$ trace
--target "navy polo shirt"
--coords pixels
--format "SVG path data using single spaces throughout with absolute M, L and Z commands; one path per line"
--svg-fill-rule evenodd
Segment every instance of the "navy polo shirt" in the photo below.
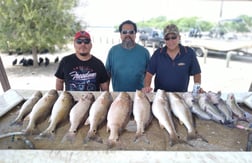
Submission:
M 196 74 L 201 73 L 200 65 L 199 64 L 195 53 L 193 49 L 179 44 L 180 51 L 179 53 L 173 61 L 166 52 L 167 51 L 167 47 L 166 46 L 162 48 L 156 50 L 152 56 L 150 62 L 148 66 L 147 71 L 148 72 L 155 76 L 154 84 L 155 86 L 154 91 L 157 91 L 157 89 L 160 89 L 171 92 L 187 92 L 190 78 L 191 75 L 195 75 Z

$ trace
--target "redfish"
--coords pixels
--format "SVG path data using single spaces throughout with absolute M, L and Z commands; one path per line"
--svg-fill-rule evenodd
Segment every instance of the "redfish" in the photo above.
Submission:
M 169 141 L 170 146 L 172 146 L 180 141 L 179 138 L 179 136 L 176 131 L 172 117 L 171 108 L 170 109 L 168 98 L 166 92 L 163 90 L 158 89 L 155 95 L 152 106 L 152 112 L 153 114 L 157 119 L 161 128 L 166 130 L 168 133 L 170 137 L 170 143 Z
M 23 121 L 25 117 L 26 116 L 31 112 L 34 106 L 38 101 L 41 97 L 42 99 L 42 92 L 40 91 L 35 91 L 31 96 L 31 97 L 26 100 L 19 111 L 19 113 L 15 120 L 10 124 L 13 125 L 22 125 Z
M 113 101 L 113 99 L 110 92 L 106 91 L 104 91 L 99 95 L 92 105 L 89 111 L 89 115 L 85 123 L 85 125 L 90 125 L 90 127 L 86 137 L 84 140 L 85 143 L 91 139 L 101 143 L 103 142 L 102 139 L 97 136 L 97 132 L 98 128 L 102 123 L 106 121 L 106 119 L 108 112 L 110 106 Z
M 195 139 L 196 137 L 196 130 L 193 124 L 193 119 L 192 114 L 189 108 L 181 97 L 175 93 L 170 92 L 169 91 L 168 96 L 170 102 L 170 106 L 173 113 L 179 120 L 179 121 L 183 123 L 187 129 L 188 133 L 187 138 L 187 140 Z
M 132 111 L 132 106 L 133 102 L 132 102 L 131 98 L 128 93 L 124 92 L 120 92 L 113 102 L 112 103 L 109 109 L 107 117 L 107 132 L 111 131 L 108 139 L 108 147 L 110 148 L 119 143 L 119 136 L 123 131 L 128 123 L 129 122 Z
M 75 140 L 75 137 L 77 133 L 77 131 L 80 125 L 87 119 L 90 107 L 94 101 L 95 99 L 94 95 L 92 93 L 89 93 L 82 95 L 80 99 L 78 101 L 72 108 L 69 114 L 70 127 L 67 133 L 63 138 L 62 140 L 63 142 L 66 140 L 72 142 Z
M 46 129 L 41 133 L 40 134 L 38 138 L 46 137 L 53 138 L 57 125 L 65 120 L 66 120 L 69 115 L 70 110 L 72 107 L 74 103 L 74 99 L 72 95 L 68 92 L 67 91 L 63 91 L 60 95 L 59 97 L 53 106 L 52 112 L 49 121 L 50 123 L 47 129 Z
M 38 122 L 40 122 L 48 117 L 52 110 L 54 104 L 58 97 L 58 92 L 54 89 L 53 89 L 48 92 L 41 98 L 39 100 L 34 106 L 32 110 L 29 115 L 29 122 L 27 127 L 24 132 L 26 133 L 24 134 L 33 134 L 36 126 Z
M 148 141 L 146 137 L 142 137 L 144 136 L 145 129 L 150 123 L 153 117 L 151 110 L 151 107 L 150 102 L 146 95 L 141 91 L 140 90 L 136 90 L 134 98 L 133 109 L 134 120 L 136 121 L 137 129 L 135 139 L 135 143 L 141 137 L 145 138 L 145 141 L 148 143 L 150 143 L 149 140 Z

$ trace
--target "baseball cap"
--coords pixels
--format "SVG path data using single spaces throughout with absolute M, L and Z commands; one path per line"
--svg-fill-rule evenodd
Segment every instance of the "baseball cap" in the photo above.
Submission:
M 84 37 L 88 39 L 92 39 L 90 38 L 90 34 L 88 32 L 84 31 L 80 31 L 76 33 L 74 37 L 75 40 L 81 37 Z
M 164 30 L 164 36 L 165 36 L 170 33 L 173 33 L 177 35 L 179 34 L 179 30 L 177 26 L 173 24 L 169 24 L 171 25 L 167 25 Z

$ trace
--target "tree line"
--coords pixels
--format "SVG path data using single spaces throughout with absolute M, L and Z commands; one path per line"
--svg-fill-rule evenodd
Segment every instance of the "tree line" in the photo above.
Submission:
M 144 21 L 137 22 L 138 27 L 142 28 L 145 27 L 150 27 L 159 29 L 163 30 L 167 24 L 169 24 L 173 23 L 177 25 L 181 31 L 186 32 L 187 32 L 192 28 L 198 28 L 202 30 L 200 31 L 209 31 L 215 27 L 224 28 L 229 31 L 236 32 L 251 32 L 252 30 L 252 16 L 245 15 L 241 15 L 236 18 L 219 20 L 218 22 L 213 22 L 201 19 L 201 18 L 194 16 L 196 17 L 185 17 L 174 20 L 167 20 L 166 16 L 161 16 Z

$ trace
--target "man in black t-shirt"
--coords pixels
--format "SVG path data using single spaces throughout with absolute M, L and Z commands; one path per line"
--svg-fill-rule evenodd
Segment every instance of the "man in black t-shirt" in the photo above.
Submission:
M 63 57 L 61 61 L 55 74 L 56 78 L 56 90 L 64 90 L 64 85 L 66 91 L 102 91 L 109 90 L 109 78 L 104 65 L 103 62 L 91 54 L 90 53 L 92 46 L 90 35 L 85 31 L 80 31 L 75 34 L 74 41 L 74 46 L 76 53 Z

